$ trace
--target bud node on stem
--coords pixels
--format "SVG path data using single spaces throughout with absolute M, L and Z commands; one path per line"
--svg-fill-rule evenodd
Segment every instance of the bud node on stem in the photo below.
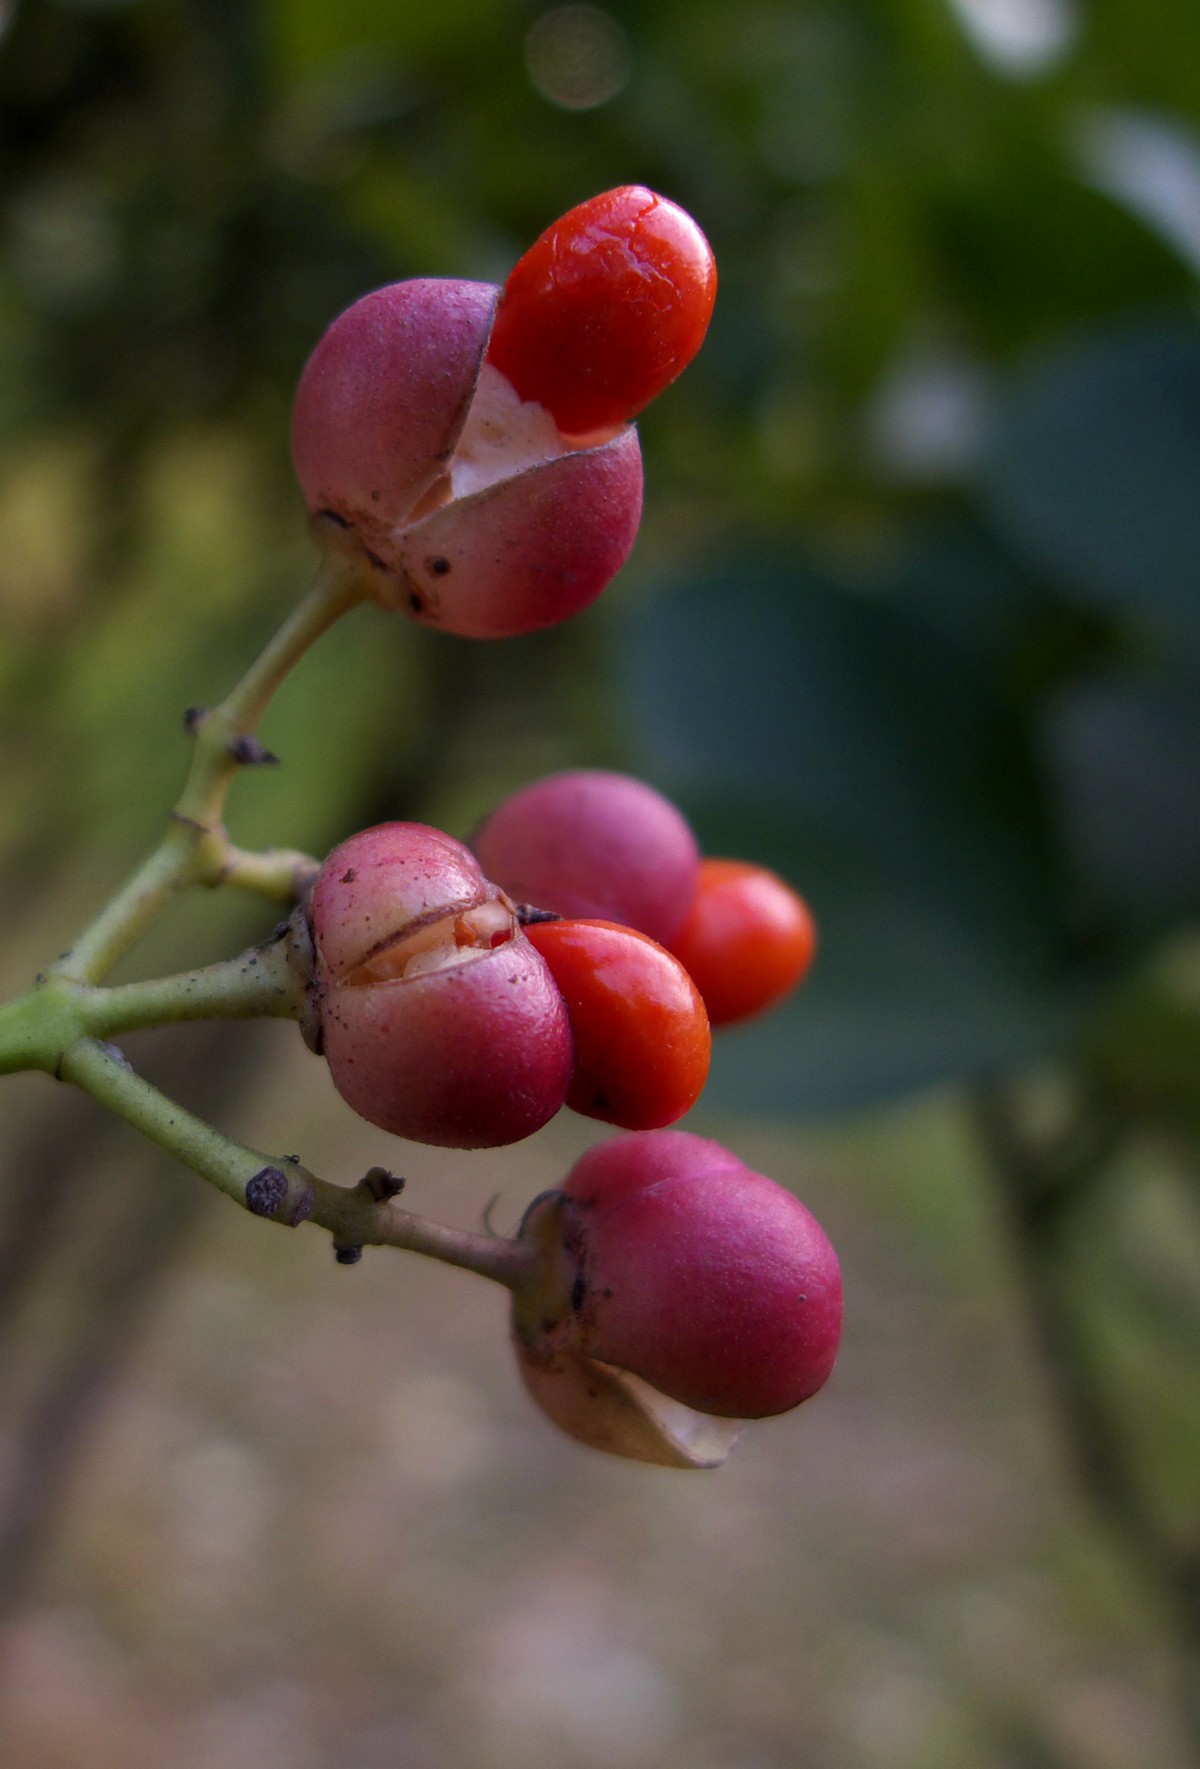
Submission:
M 252 735 L 241 734 L 231 739 L 227 747 L 230 755 L 238 764 L 247 766 L 262 765 L 278 765 L 279 757 L 264 746 L 258 738 Z
M 406 1179 L 394 1175 L 383 1166 L 376 1166 L 367 1171 L 358 1185 L 377 1203 L 385 1203 L 396 1197 L 403 1189 L 406 1183 Z
M 250 1213 L 294 1227 L 298 1226 L 311 1215 L 315 1204 L 315 1191 L 311 1185 L 305 1184 L 295 1195 L 289 1208 L 288 1203 L 291 1192 L 286 1175 L 278 1167 L 268 1166 L 255 1173 L 246 1184 L 245 1203 Z
M 273 1219 L 287 1194 L 287 1181 L 285 1175 L 276 1167 L 265 1167 L 255 1174 L 246 1184 L 246 1208 L 253 1214 Z

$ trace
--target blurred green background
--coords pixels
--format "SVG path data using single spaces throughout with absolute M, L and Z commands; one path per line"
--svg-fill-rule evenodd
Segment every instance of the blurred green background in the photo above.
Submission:
M 322 1236 L 254 1224 L 39 1076 L 5 1081 L 0 1109 L 0 1760 L 16 1769 L 249 1769 L 670 1769 L 1173 1769 L 1200 1761 L 1200 528 L 1200 12 L 1190 0 L 617 0 L 602 8 L 500 0 L 6 0 L 0 7 L 0 984 L 20 991 L 156 838 L 187 763 L 181 711 L 219 698 L 314 568 L 286 448 L 291 387 L 323 325 L 361 291 L 407 274 L 501 278 L 550 218 L 603 187 L 645 181 L 690 208 L 715 244 L 722 285 L 710 341 L 685 378 L 642 418 L 648 509 L 632 562 L 597 607 L 555 632 L 481 647 L 360 611 L 305 660 L 263 730 L 284 763 L 237 784 L 234 836 L 323 850 L 370 819 L 414 815 L 462 832 L 508 787 L 573 762 L 630 768 L 678 798 L 710 850 L 764 859 L 811 898 L 824 940 L 814 979 L 784 1013 L 722 1040 L 696 1124 L 805 1195 L 843 1252 L 850 1324 L 836 1380 L 810 1409 L 753 1431 L 720 1474 L 677 1476 L 607 1462 L 557 1438 L 517 1392 L 497 1298 L 470 1279 L 382 1253 L 337 1269 Z M 239 1135 L 345 1179 L 381 1158 L 410 1176 L 414 1208 L 470 1223 L 499 1188 L 505 1224 L 593 1135 L 576 1121 L 493 1158 L 404 1149 L 353 1121 L 288 1026 L 131 1038 L 138 1065 Z M 219 957 L 264 930 L 251 905 L 213 895 L 183 909 L 137 955 L 142 971 Z

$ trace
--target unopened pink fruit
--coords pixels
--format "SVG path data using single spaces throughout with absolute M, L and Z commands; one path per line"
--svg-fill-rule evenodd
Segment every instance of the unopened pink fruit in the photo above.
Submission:
M 746 1419 L 786 1412 L 814 1394 L 827 1381 L 836 1357 L 841 1329 L 842 1287 L 837 1256 L 817 1221 L 793 1194 L 745 1166 L 719 1145 L 682 1131 L 659 1131 L 619 1136 L 592 1149 L 575 1164 L 561 1190 L 544 1195 L 530 1210 L 522 1231 L 558 1256 L 546 1288 L 517 1302 L 514 1320 L 524 1359 L 547 1374 L 572 1371 L 580 1357 L 630 1373 L 670 1398 L 704 1414 Z
M 699 863 L 696 839 L 681 812 L 661 794 L 641 780 L 615 772 L 594 769 L 565 771 L 539 779 L 512 794 L 489 815 L 471 840 L 485 870 L 516 900 L 569 917 L 617 921 L 667 945 L 681 926 L 695 892 Z

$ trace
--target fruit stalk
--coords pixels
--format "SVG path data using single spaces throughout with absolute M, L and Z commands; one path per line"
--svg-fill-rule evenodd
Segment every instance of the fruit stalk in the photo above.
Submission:
M 478 1231 L 462 1230 L 429 1221 L 394 1204 L 400 1184 L 374 1170 L 354 1187 L 341 1186 L 314 1175 L 293 1157 L 279 1157 L 241 1145 L 173 1101 L 132 1070 L 119 1050 L 97 1039 L 79 1039 L 61 1058 L 61 1075 L 186 1164 L 252 1214 L 292 1227 L 307 1221 L 331 1233 L 339 1250 L 383 1244 L 422 1254 L 479 1274 L 510 1288 L 519 1288 L 538 1255 L 528 1244 Z

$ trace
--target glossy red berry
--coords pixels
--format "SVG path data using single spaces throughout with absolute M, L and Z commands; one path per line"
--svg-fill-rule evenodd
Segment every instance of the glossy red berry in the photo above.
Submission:
M 602 921 L 565 920 L 529 926 L 528 939 L 543 956 L 566 1004 L 575 1049 L 575 1064 L 566 1103 L 577 1112 L 629 1129 L 651 1129 L 673 1123 L 694 1105 L 706 1082 L 711 1054 L 711 1036 L 702 1000 L 686 971 L 663 947 L 633 929 Z
M 712 858 L 701 861 L 695 894 L 685 920 L 668 944 L 696 982 L 714 1026 L 730 1024 L 750 1017 L 777 1003 L 804 978 L 816 952 L 816 928 L 807 905 L 780 877 L 765 868 L 743 861 Z
M 561 1109 L 572 1072 L 573 1049 L 564 1003 L 544 961 L 523 936 L 510 901 L 485 879 L 471 851 L 441 831 L 413 823 L 390 823 L 363 831 L 334 849 L 316 877 L 310 911 L 316 963 L 316 989 L 323 1048 L 336 1089 L 357 1112 L 386 1131 L 422 1142 L 462 1148 L 496 1146 L 528 1136 Z
M 630 1373 L 661 1393 L 702 1414 L 744 1419 L 784 1413 L 814 1395 L 828 1379 L 837 1355 L 842 1319 L 842 1284 L 837 1256 L 816 1219 L 792 1193 L 747 1167 L 719 1145 L 678 1130 L 617 1137 L 589 1151 L 574 1166 L 561 1189 L 544 1195 L 531 1206 L 521 1233 L 545 1250 L 545 1262 L 526 1295 L 517 1294 L 514 1327 L 527 1385 L 560 1424 L 595 1442 L 581 1375 L 605 1365 Z
M 498 292 L 491 284 L 420 278 L 378 290 L 353 304 L 329 326 L 301 375 L 292 418 L 293 459 L 305 501 L 322 545 L 351 554 L 373 599 L 428 625 L 465 637 L 494 638 L 528 632 L 567 618 L 593 601 L 624 562 L 635 537 L 641 512 L 641 462 L 636 433 L 627 429 L 596 447 L 569 446 L 546 411 L 521 401 L 502 375 L 483 361 Z
M 523 399 L 544 405 L 567 436 L 587 435 L 627 423 L 676 378 L 701 346 L 716 298 L 716 267 L 711 248 L 695 221 L 682 208 L 642 186 L 622 186 L 585 201 L 552 224 L 519 260 L 505 285 L 487 353 Z
M 628 775 L 602 770 L 574 770 L 549 775 L 515 792 L 492 811 L 470 842 L 485 870 L 514 900 L 570 917 L 595 918 L 623 923 L 666 945 L 678 930 L 695 891 L 700 862 L 695 839 L 683 813 L 649 785 Z

